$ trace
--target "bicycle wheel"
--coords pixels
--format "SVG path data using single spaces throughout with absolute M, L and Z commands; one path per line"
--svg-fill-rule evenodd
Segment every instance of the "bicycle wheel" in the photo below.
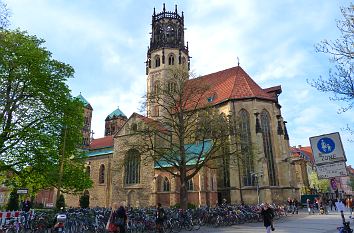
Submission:
M 195 230 L 199 230 L 201 226 L 200 221 L 199 219 L 193 219 L 192 223 L 193 225 L 193 229 Z

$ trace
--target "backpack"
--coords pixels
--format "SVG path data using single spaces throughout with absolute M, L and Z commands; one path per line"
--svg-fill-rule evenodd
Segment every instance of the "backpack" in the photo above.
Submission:
M 115 210 L 112 215 L 112 217 L 111 222 L 116 225 L 120 226 L 124 226 L 125 224 L 124 218 L 118 216 L 117 212 Z

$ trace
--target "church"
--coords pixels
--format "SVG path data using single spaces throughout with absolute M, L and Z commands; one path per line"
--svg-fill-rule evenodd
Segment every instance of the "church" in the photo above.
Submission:
M 209 85 L 208 94 L 204 96 L 207 103 L 221 114 L 240 119 L 239 133 L 244 141 L 253 146 L 254 153 L 250 153 L 250 148 L 241 148 L 242 164 L 224 163 L 220 162 L 216 169 L 208 166 L 201 168 L 196 175 L 188 181 L 187 189 L 188 193 L 188 202 L 196 206 L 214 206 L 225 199 L 229 203 L 241 203 L 254 204 L 264 202 L 283 202 L 289 197 L 299 198 L 299 189 L 295 182 L 294 173 L 294 166 L 291 162 L 290 157 L 289 137 L 286 127 L 286 122 L 281 115 L 281 106 L 278 98 L 282 91 L 281 86 L 261 88 L 239 64 L 236 66 L 209 74 L 193 79 L 185 79 L 186 84 L 193 87 L 202 83 Z M 163 110 L 153 101 L 147 101 L 146 114 L 133 113 L 129 118 L 119 108 L 110 113 L 105 120 L 105 134 L 104 138 L 90 139 L 91 121 L 93 108 L 81 94 L 77 97 L 82 101 L 85 107 L 84 145 L 87 150 L 86 170 L 93 180 L 93 187 L 84 193 L 90 197 L 90 206 L 110 207 L 115 202 L 125 202 L 127 206 L 138 207 L 155 206 L 159 201 L 164 206 L 172 206 L 180 204 L 179 193 L 180 181 L 174 177 L 173 172 L 167 172 L 160 166 L 169 166 L 165 165 L 156 166 L 154 162 L 144 158 L 140 151 L 130 148 L 126 142 L 137 139 L 133 133 L 142 125 L 159 124 L 163 125 Z M 183 12 L 179 13 L 176 6 L 174 11 L 166 11 L 164 4 L 162 12 L 157 13 L 153 9 L 152 20 L 151 37 L 146 59 L 146 87 L 147 95 L 157 92 L 158 86 L 167 86 L 173 90 L 175 83 L 167 71 L 172 68 L 183 69 L 188 72 L 190 65 L 189 47 L 185 42 L 184 33 L 185 28 Z M 79 196 L 66 195 L 66 205 L 71 206 L 79 206 Z M 195 141 L 189 141 L 187 146 L 193 150 L 200 150 L 200 145 Z M 229 140 L 233 140 L 234 134 L 230 133 Z

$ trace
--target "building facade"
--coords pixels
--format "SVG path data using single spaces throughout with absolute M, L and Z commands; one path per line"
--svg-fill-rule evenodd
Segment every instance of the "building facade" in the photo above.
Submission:
M 239 119 L 240 123 L 237 128 L 237 133 L 230 132 L 229 140 L 233 141 L 236 135 L 241 135 L 244 143 L 240 145 L 241 155 L 230 155 L 227 162 L 219 161 L 217 169 L 204 168 L 198 172 L 188 184 L 188 200 L 195 205 L 208 205 L 212 206 L 224 199 L 231 203 L 283 202 L 289 197 L 299 198 L 299 188 L 296 181 L 295 172 L 295 167 L 290 158 L 289 138 L 284 120 L 281 113 L 281 106 L 278 98 L 282 91 L 280 86 L 261 88 L 239 65 L 194 79 L 185 78 L 186 85 L 190 87 L 197 86 L 203 83 L 209 86 L 208 92 L 204 94 L 205 101 L 220 113 L 228 116 L 232 119 Z M 123 202 L 133 207 L 155 205 L 159 201 L 165 206 L 171 206 L 179 203 L 179 181 L 171 173 L 157 167 L 153 160 L 143 152 L 127 146 L 131 142 L 144 140 L 133 132 L 140 127 L 151 124 L 164 125 L 163 118 L 166 110 L 162 108 L 151 98 L 147 103 L 147 109 L 146 116 L 134 113 L 128 118 L 118 109 L 107 117 L 106 124 L 105 138 L 93 140 L 88 154 L 87 165 L 95 185 L 89 191 L 91 206 L 110 206 L 115 202 Z M 184 13 L 179 14 L 176 6 L 175 11 L 166 11 L 164 4 L 162 12 L 156 13 L 155 8 L 152 17 L 152 31 L 146 60 L 147 88 L 147 96 L 158 93 L 161 86 L 167 87 L 170 91 L 177 87 L 175 81 L 168 73 L 170 69 L 176 67 L 188 71 L 190 66 L 189 47 L 185 44 L 184 33 Z M 107 140 L 108 135 L 113 136 L 109 151 L 92 145 L 99 140 Z M 78 197 L 68 197 L 68 205 L 76 206 L 78 202 Z M 190 141 L 191 145 L 197 147 L 197 142 Z

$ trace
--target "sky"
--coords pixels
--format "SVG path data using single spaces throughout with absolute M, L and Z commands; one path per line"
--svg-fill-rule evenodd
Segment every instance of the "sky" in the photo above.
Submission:
M 164 2 L 167 10 L 174 11 L 176 3 L 180 14 L 184 10 L 185 22 L 185 41 L 189 41 L 189 52 L 191 57 L 191 71 L 197 75 L 204 75 L 236 66 L 239 57 L 240 65 L 262 88 L 281 85 L 282 93 L 279 97 L 283 117 L 287 122 L 291 146 L 310 146 L 309 137 L 336 132 L 340 133 L 344 148 L 349 164 L 354 165 L 354 142 L 350 142 L 354 137 L 344 130 L 348 124 L 354 126 L 354 109 L 338 115 L 338 110 L 346 104 L 329 100 L 330 94 L 319 92 L 308 84 L 307 80 L 316 79 L 321 76 L 326 77 L 331 66 L 328 55 L 316 53 L 314 45 L 325 39 L 334 40 L 340 36 L 336 24 L 336 19 L 341 19 L 340 6 L 348 6 L 351 1 L 295 0 L 215 0 L 171 1 L 107 0 L 103 1 L 85 0 L 4 0 L 11 12 L 11 28 L 19 28 L 46 41 L 45 45 L 52 54 L 53 58 L 71 65 L 75 70 L 75 77 L 69 80 L 68 84 L 74 97 L 81 93 L 89 102 L 93 108 L 92 127 L 95 139 L 104 135 L 104 119 L 119 106 L 127 117 L 139 111 L 146 89 L 145 64 L 151 29 L 151 18 L 154 6 L 157 12 L 161 11 Z

